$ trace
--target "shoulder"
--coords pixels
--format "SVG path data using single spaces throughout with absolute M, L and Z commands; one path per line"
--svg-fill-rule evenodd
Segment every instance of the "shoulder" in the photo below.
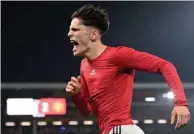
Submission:
M 113 59 L 118 58 L 116 57 L 121 57 L 127 54 L 131 54 L 136 51 L 135 49 L 127 46 L 117 46 L 115 47 L 110 47 L 110 54 L 112 55 Z
M 116 48 L 116 52 L 131 52 L 135 51 L 135 49 L 127 46 L 119 46 L 117 47 Z
M 122 45 L 124 46 L 121 46 L 109 47 L 109 49 L 110 47 L 109 52 L 115 55 L 116 53 L 125 52 L 131 52 L 136 51 L 134 48 L 126 46 Z

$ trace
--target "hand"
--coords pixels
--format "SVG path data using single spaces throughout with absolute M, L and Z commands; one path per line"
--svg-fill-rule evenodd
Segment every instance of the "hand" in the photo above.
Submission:
M 177 122 L 175 128 L 176 129 L 180 128 L 184 126 L 189 122 L 190 118 L 190 113 L 187 107 L 185 106 L 175 106 L 171 114 L 171 124 L 173 124 L 175 120 L 175 116 L 177 115 Z
M 70 96 L 74 96 L 78 94 L 81 90 L 81 83 L 80 85 L 81 81 L 81 77 L 79 75 L 77 78 L 73 77 L 71 77 L 71 81 L 69 81 L 66 87 L 66 92 L 69 93 Z

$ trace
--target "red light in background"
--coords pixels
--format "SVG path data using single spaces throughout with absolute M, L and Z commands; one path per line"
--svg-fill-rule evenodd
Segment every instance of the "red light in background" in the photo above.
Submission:
M 47 115 L 62 115 L 66 114 L 66 100 L 63 98 L 41 98 L 40 101 L 38 108 L 40 113 Z

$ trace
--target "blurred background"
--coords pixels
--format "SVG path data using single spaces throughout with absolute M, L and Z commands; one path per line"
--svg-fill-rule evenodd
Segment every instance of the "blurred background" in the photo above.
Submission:
M 1 127 L 2 134 L 98 134 L 99 130 L 94 117 L 84 117 L 76 109 L 70 98 L 64 91 L 64 89 L 71 76 L 78 76 L 81 58 L 73 57 L 72 50 L 73 46 L 69 42 L 67 36 L 71 20 L 70 16 L 76 9 L 86 4 L 95 4 L 107 9 L 110 16 L 110 29 L 103 39 L 104 43 L 111 46 L 118 46 L 123 45 L 135 48 L 135 49 L 148 52 L 157 55 L 170 61 L 177 67 L 177 70 L 183 82 L 191 113 L 192 118 L 194 114 L 194 52 L 194 2 L 179 1 L 175 2 L 162 1 L 158 2 L 154 1 L 147 2 L 137 1 L 126 1 L 121 2 L 111 1 L 88 2 L 84 1 L 70 2 L 61 1 L 55 2 L 43 2 L 38 1 L 30 2 L 2 1 L 1 4 Z M 193 117 L 187 126 L 179 130 L 174 130 L 174 125 L 170 125 L 170 116 L 173 106 L 173 96 L 165 82 L 162 76 L 143 72 L 136 72 L 132 109 L 132 116 L 135 123 L 143 129 L 146 134 L 194 134 L 194 130 L 193 126 L 194 122 Z

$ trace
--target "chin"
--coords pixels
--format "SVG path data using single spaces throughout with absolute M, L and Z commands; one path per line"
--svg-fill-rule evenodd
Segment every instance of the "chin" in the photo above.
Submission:
M 85 54 L 82 53 L 74 52 L 73 55 L 79 57 L 83 56 Z
M 83 57 L 85 56 L 88 50 L 88 48 L 86 49 L 80 49 L 82 50 L 78 49 L 76 50 L 78 51 L 73 52 L 73 54 L 74 56 Z

